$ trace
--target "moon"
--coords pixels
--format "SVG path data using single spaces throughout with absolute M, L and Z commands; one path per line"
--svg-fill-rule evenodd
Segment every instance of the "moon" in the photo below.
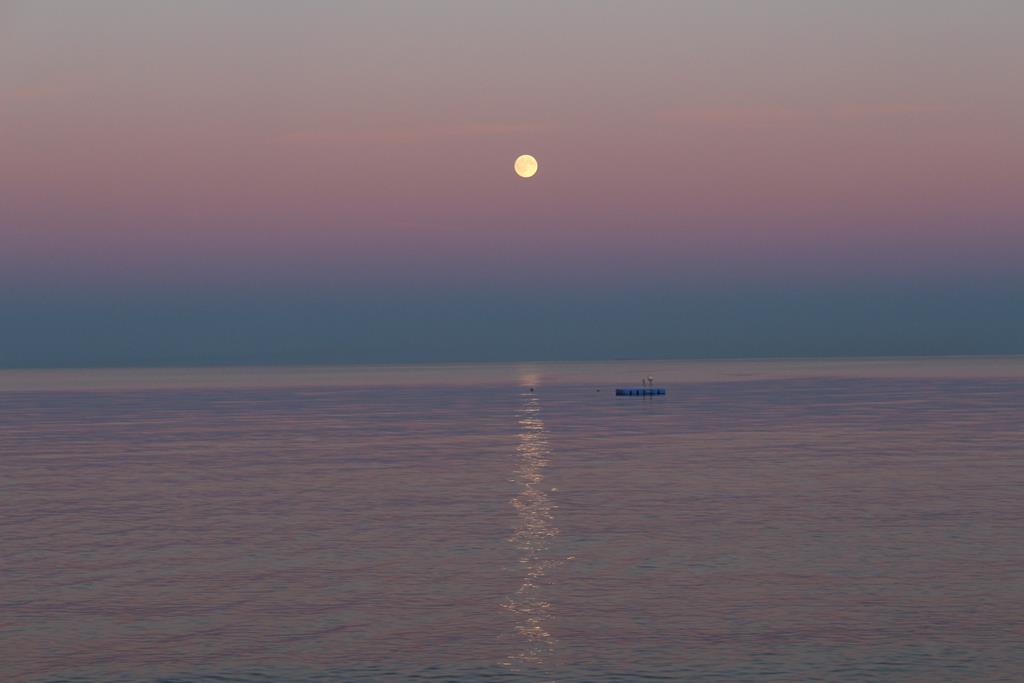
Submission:
M 538 169 L 538 162 L 532 155 L 524 154 L 515 159 L 514 168 L 517 175 L 523 178 L 529 178 L 535 175 Z

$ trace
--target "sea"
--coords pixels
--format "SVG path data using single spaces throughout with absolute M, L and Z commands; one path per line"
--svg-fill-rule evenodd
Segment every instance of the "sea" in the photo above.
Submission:
M 335 681 L 1024 681 L 1024 357 L 912 359 L 661 361 L 175 369 L 0 370 L 0 680 L 9 683 L 305 683 Z M 657 397 L 616 397 L 615 387 L 639 386 L 648 375 L 667 392 Z

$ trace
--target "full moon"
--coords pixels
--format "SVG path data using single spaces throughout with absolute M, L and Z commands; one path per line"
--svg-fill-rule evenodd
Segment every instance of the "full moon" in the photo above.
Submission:
M 516 174 L 523 178 L 529 178 L 535 175 L 538 169 L 538 162 L 534 157 L 528 154 L 520 155 L 515 161 L 514 166 Z

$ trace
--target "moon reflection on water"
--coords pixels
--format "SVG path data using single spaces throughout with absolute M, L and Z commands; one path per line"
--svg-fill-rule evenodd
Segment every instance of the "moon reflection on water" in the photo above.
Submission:
M 552 490 L 546 486 L 544 473 L 550 462 L 551 452 L 541 413 L 538 394 L 523 393 L 523 403 L 518 413 L 519 437 L 516 466 L 513 472 L 513 481 L 519 484 L 519 493 L 510 501 L 516 512 L 516 527 L 508 540 L 518 549 L 518 569 L 522 572 L 521 586 L 501 605 L 515 617 L 514 630 L 521 649 L 507 658 L 506 665 L 513 666 L 517 664 L 536 667 L 549 663 L 555 653 L 557 642 L 551 631 L 552 605 L 546 598 L 551 584 L 548 574 L 568 558 L 556 556 L 552 548 L 553 541 L 559 534 L 554 514 L 557 507 L 547 491 Z

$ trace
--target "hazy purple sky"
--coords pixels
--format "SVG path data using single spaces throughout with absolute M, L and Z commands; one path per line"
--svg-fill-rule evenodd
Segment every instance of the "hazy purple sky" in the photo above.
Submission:
M 523 2 L 96 2 L 8 2 L 0 5 L 0 291 L 12 333 L 0 342 L 0 365 L 153 362 L 287 362 L 382 359 L 844 353 L 1024 352 L 1024 266 L 1024 3 L 1007 1 Z M 602 332 L 626 322 L 658 333 L 642 345 Z M 520 152 L 537 156 L 541 172 L 529 181 L 516 178 L 511 163 Z M 85 335 L 71 350 L 66 335 Z

